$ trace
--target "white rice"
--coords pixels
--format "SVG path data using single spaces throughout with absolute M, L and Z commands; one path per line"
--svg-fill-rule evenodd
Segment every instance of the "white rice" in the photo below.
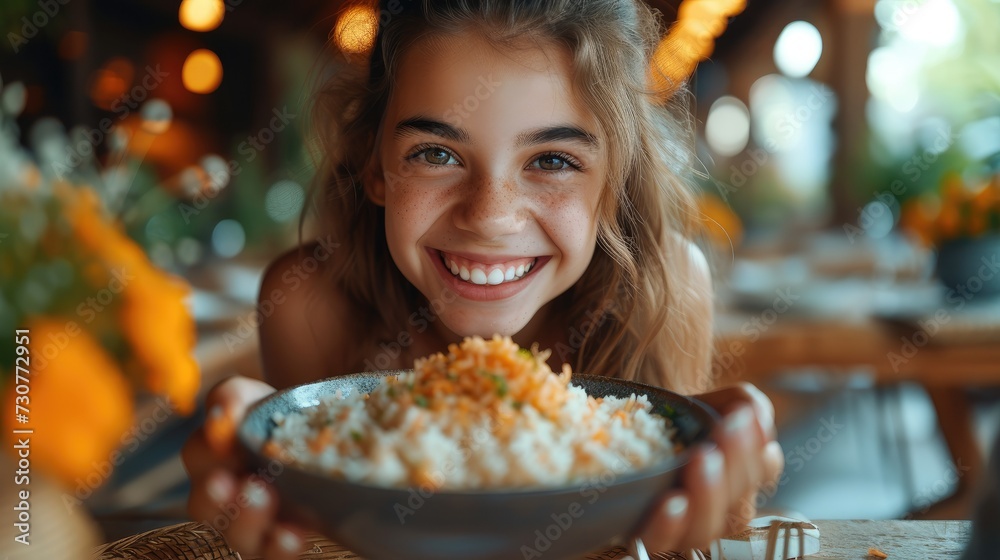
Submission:
M 317 406 L 274 418 L 277 425 L 271 434 L 272 453 L 283 453 L 299 466 L 353 482 L 389 487 L 429 486 L 434 489 L 469 490 L 563 485 L 580 482 L 609 472 L 619 474 L 647 466 L 675 454 L 674 431 L 667 419 L 654 413 L 646 395 L 593 399 L 580 387 L 569 384 L 569 371 L 558 377 L 543 364 L 547 355 L 535 353 L 541 373 L 552 379 L 539 378 L 547 385 L 553 382 L 562 402 L 543 411 L 531 402 L 519 402 L 505 395 L 483 395 L 479 402 L 487 403 L 470 410 L 467 395 L 435 397 L 432 403 L 400 396 L 419 382 L 421 362 L 414 372 L 384 379 L 369 396 L 353 392 L 332 394 Z M 465 405 L 455 404 L 464 397 Z

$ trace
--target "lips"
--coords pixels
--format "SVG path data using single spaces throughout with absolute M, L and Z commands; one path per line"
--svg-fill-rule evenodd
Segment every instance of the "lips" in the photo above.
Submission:
M 534 257 L 509 259 L 499 262 L 485 263 L 442 251 L 437 252 L 445 268 L 455 277 L 465 282 L 480 286 L 487 285 L 494 286 L 519 281 L 535 267 L 538 259 Z

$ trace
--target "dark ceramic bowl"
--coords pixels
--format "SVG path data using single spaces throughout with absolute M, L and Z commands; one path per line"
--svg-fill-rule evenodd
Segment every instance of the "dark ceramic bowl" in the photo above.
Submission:
M 633 533 L 663 492 L 678 483 L 678 472 L 690 459 L 692 445 L 705 443 L 718 417 L 706 404 L 656 387 L 605 377 L 574 375 L 573 384 L 583 387 L 590 396 L 646 394 L 657 412 L 672 419 L 685 450 L 669 459 L 634 472 L 608 472 L 587 483 L 559 487 L 486 491 L 441 491 L 433 494 L 425 489 L 386 488 L 353 483 L 322 476 L 262 455 L 260 450 L 274 426 L 271 415 L 316 406 L 322 397 L 347 388 L 364 393 L 372 392 L 382 377 L 402 372 L 375 372 L 333 378 L 280 391 L 255 404 L 240 427 L 239 439 L 256 471 L 273 477 L 284 516 L 319 526 L 328 536 L 370 560 L 503 560 L 523 558 L 574 559 Z
M 941 245 L 936 259 L 936 272 L 941 282 L 954 298 L 956 290 L 963 297 L 969 299 L 975 298 L 980 299 L 990 298 L 1000 295 L 1000 273 L 996 272 L 995 264 L 1000 254 L 1000 234 L 989 234 L 978 238 L 952 240 Z

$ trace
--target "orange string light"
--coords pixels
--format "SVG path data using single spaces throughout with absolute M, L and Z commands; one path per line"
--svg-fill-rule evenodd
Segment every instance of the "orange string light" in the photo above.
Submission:
M 650 81 L 662 100 L 667 99 L 694 70 L 699 62 L 709 57 L 713 53 L 715 40 L 725 30 L 729 18 L 745 10 L 746 0 L 684 0 L 678 10 L 678 18 L 667 34 L 661 41 L 654 54 L 650 72 Z

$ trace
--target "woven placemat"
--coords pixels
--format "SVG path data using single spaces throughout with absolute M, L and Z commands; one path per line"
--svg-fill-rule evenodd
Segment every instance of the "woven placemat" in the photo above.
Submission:
M 202 523 L 190 522 L 152 530 L 103 545 L 96 550 L 93 559 L 101 560 L 240 560 L 240 555 L 232 550 L 221 534 L 213 528 Z
M 208 525 L 197 522 L 188 522 L 149 531 L 103 545 L 95 549 L 94 560 L 262 560 L 257 556 L 241 556 L 231 548 L 220 533 Z M 307 539 L 307 550 L 298 557 L 302 560 L 364 560 L 345 547 L 317 534 L 312 534 Z M 617 547 L 604 552 L 588 555 L 585 560 L 622 560 L 629 557 L 623 548 Z M 675 553 L 656 553 L 650 555 L 653 560 L 691 560 L 686 556 Z

